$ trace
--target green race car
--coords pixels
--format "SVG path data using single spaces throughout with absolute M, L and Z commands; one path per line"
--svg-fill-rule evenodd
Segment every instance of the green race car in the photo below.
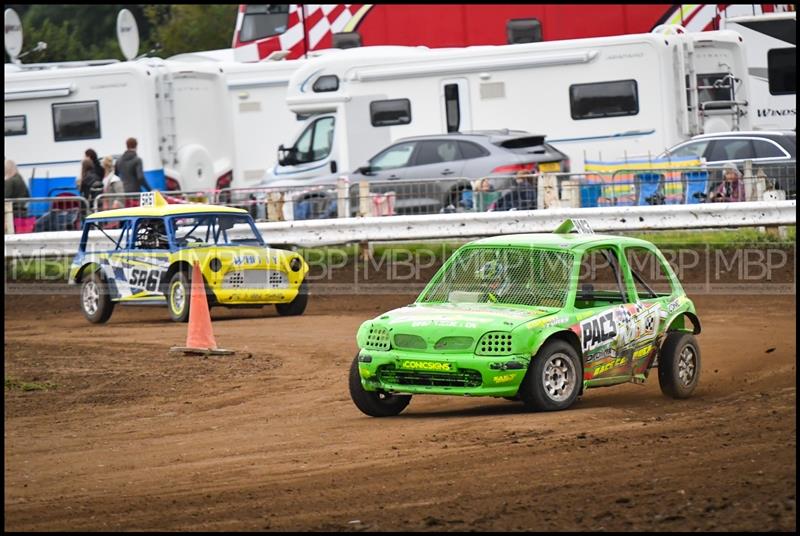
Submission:
M 501 397 L 520 401 L 530 410 L 549 411 L 569 408 L 585 389 L 629 382 L 644 383 L 651 369 L 657 367 L 661 390 L 670 397 L 688 398 L 696 388 L 700 372 L 700 351 L 695 335 L 702 329 L 694 307 L 664 256 L 651 242 L 632 238 L 593 234 L 584 220 L 567 220 L 552 234 L 520 234 L 487 238 L 464 245 L 442 266 L 414 303 L 363 323 L 356 334 L 359 351 L 350 368 L 349 388 L 353 402 L 365 414 L 377 417 L 397 415 L 409 404 L 412 394 L 426 394 Z

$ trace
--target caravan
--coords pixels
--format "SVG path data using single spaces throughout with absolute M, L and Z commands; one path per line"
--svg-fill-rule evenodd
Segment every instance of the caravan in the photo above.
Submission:
M 75 184 L 85 149 L 92 148 L 100 155 L 119 155 L 124 151 L 126 138 L 134 136 L 139 142 L 137 151 L 143 162 L 146 179 L 153 188 L 173 190 L 200 190 L 230 183 L 232 175 L 233 135 L 232 117 L 224 78 L 214 66 L 165 61 L 154 57 L 135 61 L 95 63 L 89 62 L 70 62 L 62 64 L 5 65 L 5 155 L 17 162 L 23 177 L 30 180 L 31 196 L 48 197 L 60 192 L 77 192 Z
M 726 28 L 741 33 L 745 45 L 750 82 L 751 96 L 751 120 L 753 128 L 761 130 L 796 129 L 796 12 L 787 12 L 730 18 L 725 21 Z
M 548 141 L 570 156 L 573 171 L 582 171 L 584 159 L 610 158 L 661 153 L 667 147 L 699 133 L 749 129 L 747 71 L 740 35 L 729 31 L 687 33 L 668 27 L 646 34 L 539 43 L 430 50 L 425 47 L 375 47 L 340 50 L 309 60 L 292 75 L 286 100 L 291 111 L 306 118 L 291 142 L 279 148 L 279 162 L 267 175 L 267 185 L 281 179 L 307 179 L 355 169 L 383 147 L 400 138 L 417 135 L 480 130 L 517 129 L 546 135 Z
M 286 95 L 290 77 L 305 60 L 291 60 L 287 61 L 268 61 L 256 63 L 246 63 L 226 62 L 219 65 L 224 73 L 233 120 L 233 127 L 235 146 L 233 184 L 238 187 L 247 187 L 262 180 L 266 172 L 276 164 L 276 148 L 296 126 L 298 122 L 295 115 L 286 107 Z

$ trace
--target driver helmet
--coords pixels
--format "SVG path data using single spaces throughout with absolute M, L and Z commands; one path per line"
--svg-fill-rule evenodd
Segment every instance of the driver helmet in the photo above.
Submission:
M 508 269 L 505 264 L 495 259 L 487 262 L 480 267 L 476 272 L 477 279 L 485 284 L 485 288 L 491 293 L 495 295 L 501 295 L 505 294 L 511 285 L 508 275 Z

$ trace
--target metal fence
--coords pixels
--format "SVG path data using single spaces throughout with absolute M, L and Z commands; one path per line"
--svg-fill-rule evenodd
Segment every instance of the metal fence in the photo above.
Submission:
M 84 218 L 91 213 L 88 201 L 83 197 L 67 194 L 52 197 L 14 198 L 4 199 L 4 234 L 18 234 L 22 233 L 79 230 L 82 226 Z
M 356 182 L 343 175 L 335 183 L 190 191 L 162 192 L 169 203 L 198 202 L 244 208 L 259 222 L 325 219 L 364 216 L 400 216 L 471 212 L 475 213 L 566 208 L 692 204 L 722 201 L 747 201 L 796 199 L 796 164 L 763 164 L 748 162 L 744 164 L 739 186 L 733 189 L 726 183 L 724 168 L 710 166 L 687 168 L 624 169 L 613 172 L 557 173 L 498 175 L 476 179 L 463 177 L 435 177 L 427 179 L 372 180 L 362 177 Z M 90 204 L 85 198 L 66 193 L 56 197 L 6 200 L 6 234 L 81 228 L 83 217 L 92 212 L 139 205 L 139 193 L 123 194 L 99 194 Z
M 123 208 L 139 206 L 140 193 L 104 193 L 96 196 L 93 200 L 92 206 L 94 212 Z M 218 194 L 218 190 L 210 190 L 182 191 L 170 191 L 162 192 L 162 194 L 169 203 L 203 203 L 214 204 L 219 201 Z

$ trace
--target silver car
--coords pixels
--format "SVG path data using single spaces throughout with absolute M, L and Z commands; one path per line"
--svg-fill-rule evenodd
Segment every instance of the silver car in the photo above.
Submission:
M 517 173 L 558 172 L 569 172 L 569 159 L 566 155 L 545 141 L 545 136 L 514 130 L 498 130 L 409 137 L 401 139 L 379 152 L 364 165 L 351 172 L 341 173 L 313 180 L 313 184 L 333 184 L 344 174 L 350 181 L 350 214 L 356 215 L 364 205 L 359 198 L 359 183 L 366 181 L 370 186 L 371 200 L 388 197 L 392 214 L 421 214 L 469 210 L 488 210 L 488 206 L 476 207 L 472 197 L 473 181 L 489 177 L 496 199 L 493 208 L 497 210 L 536 208 L 535 188 L 532 184 L 520 193 L 514 179 Z M 310 193 L 304 200 L 295 197 L 295 219 L 329 217 L 336 213 L 330 205 L 335 202 L 319 192 Z

